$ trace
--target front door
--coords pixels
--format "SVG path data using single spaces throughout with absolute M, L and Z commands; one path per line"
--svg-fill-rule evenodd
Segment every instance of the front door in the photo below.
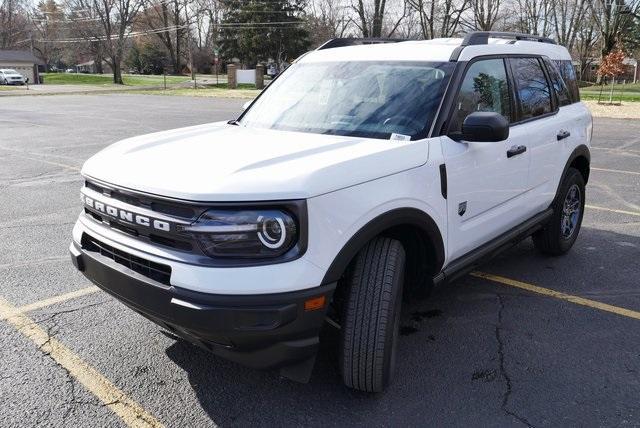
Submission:
M 524 221 L 526 216 L 526 208 L 522 197 L 527 186 L 530 156 L 529 151 L 520 152 L 514 149 L 525 141 L 527 136 L 512 132 L 507 140 L 499 142 L 473 142 L 457 141 L 447 136 L 440 137 L 446 167 L 448 188 L 447 195 L 448 227 L 448 259 L 452 261 Z M 448 135 L 454 135 L 462 130 L 462 124 L 467 115 L 476 111 L 490 111 L 500 113 L 511 121 L 514 106 L 511 87 L 503 58 L 477 60 L 468 66 L 454 105 Z

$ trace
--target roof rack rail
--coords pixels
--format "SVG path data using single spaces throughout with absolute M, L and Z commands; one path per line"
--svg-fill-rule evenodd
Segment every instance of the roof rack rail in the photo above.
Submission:
M 408 40 L 406 39 L 384 38 L 335 38 L 326 42 L 317 48 L 316 50 L 321 50 L 348 46 L 363 45 L 373 44 L 394 43 L 406 41 Z
M 556 44 L 555 40 L 547 37 L 522 33 L 509 32 L 479 31 L 476 31 L 466 34 L 460 46 L 455 49 L 449 61 L 457 61 L 458 58 L 463 49 L 468 46 L 488 44 L 489 38 L 507 39 L 511 39 L 515 41 L 531 41 L 552 44 Z

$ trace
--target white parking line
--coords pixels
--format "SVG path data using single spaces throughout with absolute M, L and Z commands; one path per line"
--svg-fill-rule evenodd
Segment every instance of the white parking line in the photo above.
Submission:
M 599 147 L 593 147 L 592 145 L 591 149 L 594 150 L 598 150 L 607 151 L 615 153 L 626 154 L 636 156 L 640 155 L 640 150 L 626 149 L 611 148 Z
M 591 167 L 590 169 L 596 171 L 608 172 L 625 174 L 636 175 L 640 175 L 640 172 L 634 171 L 619 170 L 611 169 L 599 168 L 595 167 Z
M 621 214 L 629 215 L 634 216 L 640 216 L 640 212 L 629 211 L 613 209 L 602 207 L 590 205 L 586 204 L 585 207 L 591 209 L 605 211 Z

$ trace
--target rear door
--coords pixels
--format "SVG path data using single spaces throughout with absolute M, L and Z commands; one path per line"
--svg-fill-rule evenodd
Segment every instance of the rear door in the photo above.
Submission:
M 527 192 L 526 196 L 529 218 L 548 207 L 556 192 L 555 179 L 562 158 L 561 145 L 563 139 L 569 138 L 571 125 L 568 121 L 568 117 L 559 110 L 560 103 L 569 102 L 567 87 L 558 88 L 562 94 L 562 99 L 556 96 L 556 91 L 548 74 L 545 60 L 541 57 L 515 57 L 508 60 L 513 77 L 517 104 L 517 120 L 512 127 L 513 136 L 521 139 L 530 153 L 530 167 L 526 188 Z
M 524 221 L 527 210 L 521 198 L 527 187 L 530 153 L 526 151 L 513 155 L 513 148 L 521 144 L 526 136 L 510 136 L 507 140 L 499 142 L 467 142 L 449 137 L 459 135 L 464 119 L 471 113 L 477 111 L 490 111 L 499 113 L 511 120 L 514 116 L 514 103 L 512 89 L 504 58 L 492 57 L 478 59 L 468 64 L 454 103 L 447 135 L 441 137 L 441 141 L 447 176 L 448 246 L 448 258 L 452 261 Z

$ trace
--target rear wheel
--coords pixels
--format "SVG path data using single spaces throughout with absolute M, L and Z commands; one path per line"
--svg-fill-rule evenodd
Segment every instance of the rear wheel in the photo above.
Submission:
M 400 317 L 405 264 L 405 252 L 401 243 L 395 239 L 379 237 L 373 240 L 358 254 L 348 277 L 342 321 L 340 366 L 344 383 L 352 388 L 368 392 L 380 392 L 387 386 L 393 377 L 395 362 L 396 345 L 399 332 Z
M 532 235 L 534 244 L 538 250 L 546 254 L 553 255 L 560 255 L 566 253 L 573 245 L 579 233 L 584 212 L 585 196 L 585 184 L 581 173 L 576 169 L 570 167 L 561 186 L 558 196 L 554 202 L 553 207 L 553 214 L 547 225 L 541 230 Z

